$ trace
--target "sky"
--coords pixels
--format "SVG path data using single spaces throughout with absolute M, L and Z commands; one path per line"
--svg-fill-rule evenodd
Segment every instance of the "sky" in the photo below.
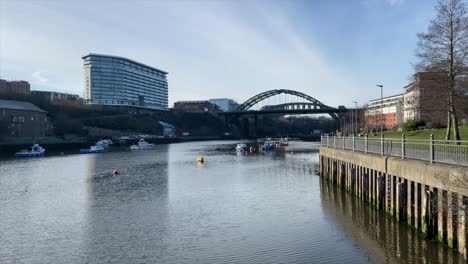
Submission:
M 418 61 L 414 55 L 417 41 L 416 33 L 425 32 L 431 19 L 435 16 L 434 7 L 436 0 L 272 0 L 261 1 L 225 0 L 179 0 L 165 1 L 85 0 L 81 1 L 53 0 L 0 0 L 0 78 L 10 80 L 25 80 L 31 82 L 31 90 L 49 90 L 83 95 L 84 75 L 82 56 L 91 53 L 109 54 L 129 58 L 168 72 L 169 104 L 181 100 L 202 100 L 212 98 L 232 98 L 240 103 L 261 92 L 273 89 L 289 89 L 303 92 L 330 106 L 354 106 L 353 100 L 362 105 L 371 99 L 380 98 L 380 90 L 375 84 L 384 84 L 384 96 L 400 94 L 414 72 L 412 64 Z

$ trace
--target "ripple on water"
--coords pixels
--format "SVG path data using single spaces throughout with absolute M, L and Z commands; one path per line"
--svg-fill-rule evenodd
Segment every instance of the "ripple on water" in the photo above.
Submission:
M 422 240 L 406 227 L 397 224 L 324 182 L 316 174 L 318 163 L 317 143 L 293 143 L 285 151 L 263 154 L 237 155 L 234 150 L 236 142 L 194 142 L 181 144 L 159 145 L 155 150 L 134 152 L 110 152 L 103 155 L 73 155 L 30 160 L 6 160 L 0 164 L 0 262 L 5 263 L 246 263 L 417 263 L 434 260 L 444 263 L 452 263 L 460 260 L 457 255 L 443 250 L 438 244 Z M 205 164 L 199 165 L 196 161 L 196 156 L 205 156 Z M 121 174 L 112 177 L 112 169 L 117 169 Z

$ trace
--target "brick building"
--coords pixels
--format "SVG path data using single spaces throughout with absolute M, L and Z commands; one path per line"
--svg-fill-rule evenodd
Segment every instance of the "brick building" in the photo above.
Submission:
M 415 74 L 411 83 L 404 87 L 405 91 L 404 100 L 404 122 L 413 119 L 420 119 L 426 121 L 429 126 L 436 126 L 445 125 L 447 120 L 447 96 L 445 87 L 448 83 L 447 75 L 442 73 L 426 72 L 420 72 Z
M 24 81 L 8 81 L 1 79 L 0 80 L 0 95 L 3 94 L 19 94 L 28 95 L 30 92 L 30 85 L 28 82 Z
M 31 95 L 32 95 L 44 98 L 52 102 L 70 102 L 83 103 L 84 101 L 79 95 L 63 93 L 56 92 L 50 91 L 31 91 Z
M 399 127 L 403 125 L 403 94 L 398 95 L 390 96 L 382 98 L 371 100 L 368 104 L 365 111 L 365 122 L 367 130 L 371 130 L 378 131 L 382 123 L 384 129 L 393 129 Z
M 47 122 L 46 112 L 31 103 L 6 100 L 0 100 L 0 135 L 18 137 L 35 137 L 44 136 L 46 132 Z

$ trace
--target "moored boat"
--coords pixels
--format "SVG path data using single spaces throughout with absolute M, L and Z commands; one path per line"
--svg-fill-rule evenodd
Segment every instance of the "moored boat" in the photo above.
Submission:
M 137 144 L 131 145 L 130 148 L 132 150 L 139 150 L 154 149 L 155 145 L 147 142 L 143 139 L 140 139 Z
M 106 148 L 113 144 L 113 141 L 110 139 L 102 139 L 98 141 L 97 140 L 96 146 L 103 146 L 101 147 Z
M 39 144 L 35 144 L 26 150 L 22 150 L 18 152 L 15 153 L 15 156 L 18 157 L 37 157 L 44 156 L 45 154 L 45 149 L 38 145 Z
M 80 154 L 88 154 L 99 153 L 103 153 L 104 151 L 104 147 L 103 147 L 99 145 L 94 145 L 96 146 L 92 146 L 88 149 L 80 149 Z
M 248 151 L 248 149 L 247 145 L 243 143 L 239 143 L 238 145 L 237 143 L 236 150 L 238 152 L 244 152 Z
M 268 141 L 264 143 L 263 148 L 264 151 L 270 151 L 275 149 L 275 143 L 273 142 Z
M 289 144 L 288 142 L 288 138 L 287 137 L 285 138 L 281 138 L 279 142 L 279 145 L 282 146 L 288 146 Z

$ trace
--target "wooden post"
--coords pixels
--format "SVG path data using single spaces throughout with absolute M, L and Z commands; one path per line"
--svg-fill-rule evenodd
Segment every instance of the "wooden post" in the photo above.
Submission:
M 458 232 L 458 250 L 464 257 L 466 261 L 467 259 L 467 251 L 466 244 L 467 234 L 466 225 L 467 227 L 466 218 L 467 214 L 466 209 L 467 204 L 466 197 L 459 195 L 458 200 Z
M 407 188 L 407 194 L 406 192 L 407 200 L 407 221 L 408 225 L 412 226 L 412 206 L 414 201 L 411 199 L 412 193 L 412 187 L 411 189 L 412 184 L 415 184 L 412 181 L 408 180 L 406 188 Z

